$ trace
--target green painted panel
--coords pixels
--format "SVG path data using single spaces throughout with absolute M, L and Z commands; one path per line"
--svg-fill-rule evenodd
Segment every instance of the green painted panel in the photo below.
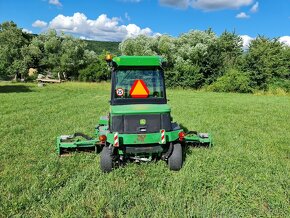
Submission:
M 159 133 L 138 134 L 119 134 L 119 143 L 122 145 L 143 144 L 147 144 L 160 143 L 161 137 L 161 133 L 157 132 Z M 183 130 L 175 130 L 177 131 L 166 132 L 166 141 L 169 142 L 176 141 L 178 138 L 178 133 Z M 114 133 L 108 133 L 107 136 L 107 141 L 111 144 L 113 144 L 114 140 Z
M 108 125 L 108 119 L 103 119 L 102 116 L 99 120 L 99 123 L 97 124 L 102 125 Z
M 171 112 L 170 106 L 167 104 L 132 104 L 130 105 L 119 105 L 111 106 L 111 111 L 109 112 L 113 115 L 117 115 L 134 114 L 149 114 L 166 113 Z
M 211 146 L 213 142 L 211 134 L 210 135 L 209 133 L 207 138 L 203 138 L 198 135 L 192 134 L 194 135 L 186 135 L 185 137 L 185 141 L 187 142 L 191 142 L 195 143 L 196 142 L 208 144 Z
M 118 56 L 120 57 L 116 57 L 112 60 L 118 65 L 116 66 L 161 66 L 162 64 L 165 60 L 158 56 Z

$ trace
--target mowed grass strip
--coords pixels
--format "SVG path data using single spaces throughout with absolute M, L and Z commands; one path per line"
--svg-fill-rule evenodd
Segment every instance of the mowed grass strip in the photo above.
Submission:
M 267 216 L 290 217 L 290 96 L 257 96 L 245 94 L 215 93 L 186 90 L 168 90 L 169 103 L 172 107 L 172 117 L 187 129 L 213 133 L 215 144 L 213 148 L 192 148 L 188 150 L 185 163 L 181 171 L 177 172 L 169 171 L 165 162 L 142 164 L 130 164 L 109 174 L 102 173 L 99 168 L 99 156 L 92 153 L 75 153 L 71 156 L 59 158 L 55 152 L 55 139 L 57 135 L 73 133 L 77 131 L 92 135 L 100 116 L 109 112 L 110 83 L 75 83 L 51 84 L 41 88 L 34 84 L 22 84 L 0 83 L 0 217 L 12 216 L 37 217 L 64 217 L 68 216 L 79 217 L 93 216 L 98 217 L 205 217 L 219 216 L 232 217 Z

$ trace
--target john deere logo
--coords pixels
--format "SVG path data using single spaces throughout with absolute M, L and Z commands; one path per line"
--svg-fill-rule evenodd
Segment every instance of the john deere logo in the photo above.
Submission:
M 140 125 L 146 125 L 146 119 L 140 119 Z

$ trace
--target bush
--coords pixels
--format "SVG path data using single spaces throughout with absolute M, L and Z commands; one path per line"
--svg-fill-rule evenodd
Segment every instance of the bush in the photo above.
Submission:
M 80 70 L 79 77 L 77 78 L 81 81 L 88 82 L 95 82 L 106 81 L 108 78 L 109 80 L 109 71 L 105 68 L 100 67 L 100 65 L 96 63 L 95 64 L 91 64 L 84 69 Z
M 258 89 L 267 91 L 270 87 L 269 86 L 273 78 L 288 78 L 290 73 L 289 69 L 289 65 L 288 50 L 277 39 L 269 39 L 262 36 L 258 36 L 255 40 L 252 40 L 250 44 L 249 49 L 245 56 L 244 69 L 245 72 L 249 72 L 251 81 L 251 85 L 254 89 Z
M 290 80 L 288 79 L 283 79 L 275 78 L 271 80 L 269 85 L 269 89 L 276 89 L 280 88 L 288 92 L 290 92 Z
M 90 82 L 96 82 L 105 81 L 109 79 L 110 79 L 110 72 L 107 66 L 107 63 L 101 58 L 104 56 L 100 55 L 94 62 L 90 64 L 85 68 L 81 70 L 80 70 L 78 79 L 81 81 Z
M 210 91 L 221 92 L 234 92 L 247 93 L 252 92 L 252 90 L 250 86 L 250 78 L 248 74 L 246 73 L 241 72 L 235 69 L 229 69 L 224 75 L 217 79 L 217 81 L 207 87 Z

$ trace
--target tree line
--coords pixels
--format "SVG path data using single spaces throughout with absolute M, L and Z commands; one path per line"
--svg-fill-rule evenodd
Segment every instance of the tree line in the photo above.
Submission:
M 60 73 L 65 73 L 67 77 L 72 80 L 89 81 L 98 81 L 110 79 L 110 73 L 104 60 L 105 52 L 101 53 L 97 53 L 89 49 L 86 41 L 64 34 L 58 35 L 55 30 L 51 30 L 39 35 L 33 35 L 23 32 L 14 22 L 5 22 L 0 25 L 0 79 L 10 79 L 16 75 L 20 75 L 27 79 L 36 79 L 33 77 L 28 77 L 29 68 L 35 69 L 38 73 L 46 75 L 48 74 L 55 77 Z
M 233 92 L 252 92 L 255 90 L 265 90 L 278 87 L 282 88 L 286 91 L 290 91 L 290 48 L 276 39 L 269 39 L 263 36 L 259 36 L 251 42 L 246 51 L 243 47 L 243 42 L 241 37 L 234 33 L 225 31 L 219 37 L 210 29 L 205 31 L 192 31 L 183 34 L 176 38 L 168 35 L 163 35 L 156 37 L 139 36 L 136 38 L 127 39 L 120 44 L 121 53 L 125 55 L 159 55 L 166 58 L 168 62 L 168 68 L 165 75 L 167 84 L 172 87 L 205 88 L 212 91 Z
M 190 31 L 177 37 L 162 35 L 152 37 L 143 35 L 125 40 L 119 44 L 119 53 L 123 55 L 158 55 L 164 57 L 167 61 L 167 68 L 165 73 L 167 86 L 189 88 L 205 88 L 212 91 L 235 92 L 252 92 L 256 90 L 265 90 L 278 87 L 290 92 L 290 48 L 276 39 L 270 39 L 260 35 L 250 43 L 248 49 L 244 49 L 241 37 L 235 33 L 226 31 L 218 36 L 210 29 L 205 31 Z M 36 36 L 25 33 L 12 22 L 5 22 L 0 25 L 0 79 L 7 79 L 16 74 L 27 76 L 29 68 L 37 69 L 38 73 L 55 75 L 64 71 L 70 79 L 84 81 L 98 81 L 110 79 L 110 73 L 104 60 L 105 51 L 96 53 L 89 48 L 86 41 L 64 34 L 58 35 L 54 29 Z

